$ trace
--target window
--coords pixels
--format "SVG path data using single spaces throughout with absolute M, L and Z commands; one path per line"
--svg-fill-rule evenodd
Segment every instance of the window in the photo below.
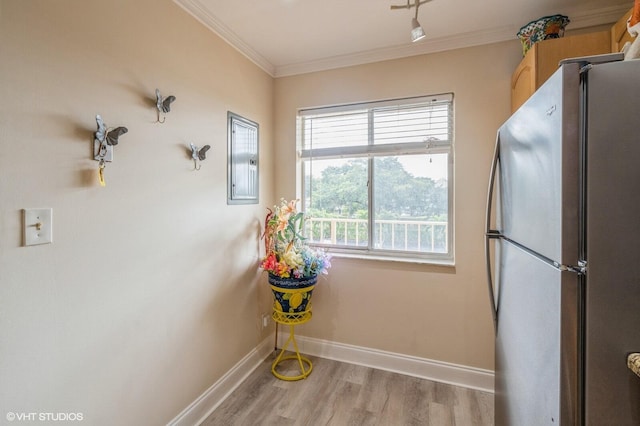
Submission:
M 311 243 L 322 246 L 331 247 L 333 251 L 384 257 L 407 258 L 449 263 L 453 261 L 453 213 L 452 209 L 453 175 L 452 131 L 453 125 L 453 94 L 300 110 L 298 119 L 300 156 L 302 169 L 302 207 L 308 216 L 305 233 Z

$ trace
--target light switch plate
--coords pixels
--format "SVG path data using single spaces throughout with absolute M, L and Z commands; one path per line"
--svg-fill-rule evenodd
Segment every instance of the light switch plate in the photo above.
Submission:
M 52 208 L 43 208 L 41 209 L 23 209 L 23 216 L 24 218 L 23 223 L 24 246 L 52 243 Z

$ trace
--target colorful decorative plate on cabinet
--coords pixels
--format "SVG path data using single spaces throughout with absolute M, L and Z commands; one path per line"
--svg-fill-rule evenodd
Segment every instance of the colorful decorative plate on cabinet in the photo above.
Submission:
M 564 34 L 564 29 L 571 20 L 566 16 L 557 14 L 540 18 L 527 24 L 520 29 L 517 34 L 518 37 L 521 41 L 523 48 L 523 57 L 531 47 L 537 42 L 548 39 L 561 38 Z

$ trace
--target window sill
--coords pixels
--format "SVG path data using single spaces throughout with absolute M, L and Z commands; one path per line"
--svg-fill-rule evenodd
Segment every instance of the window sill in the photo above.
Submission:
M 403 263 L 421 265 L 426 265 L 455 268 L 455 261 L 450 259 L 431 259 L 412 257 L 374 254 L 366 252 L 360 253 L 349 252 L 326 249 L 326 252 L 330 254 L 334 258 L 342 258 L 364 260 L 381 261 L 399 263 Z

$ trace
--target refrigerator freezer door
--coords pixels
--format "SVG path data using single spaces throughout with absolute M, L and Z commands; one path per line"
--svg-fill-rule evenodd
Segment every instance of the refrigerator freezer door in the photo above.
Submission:
M 578 64 L 568 64 L 559 69 L 499 130 L 500 150 L 500 206 L 501 222 L 499 231 L 508 238 L 561 265 L 575 266 L 578 262 L 579 252 L 579 152 L 580 80 Z
M 586 251 L 588 263 L 586 287 L 586 332 L 585 389 L 586 425 L 597 425 L 640 426 L 640 379 L 627 368 L 626 360 L 628 353 L 640 351 L 640 269 L 638 262 L 640 251 L 640 122 L 640 60 L 594 66 L 588 73 L 587 204 Z
M 578 275 L 572 272 L 562 272 L 505 240 L 500 240 L 500 284 L 496 347 L 495 422 L 496 426 L 516 426 L 573 425 L 578 423 L 578 388 L 577 375 L 579 370 L 577 325 L 578 319 Z

